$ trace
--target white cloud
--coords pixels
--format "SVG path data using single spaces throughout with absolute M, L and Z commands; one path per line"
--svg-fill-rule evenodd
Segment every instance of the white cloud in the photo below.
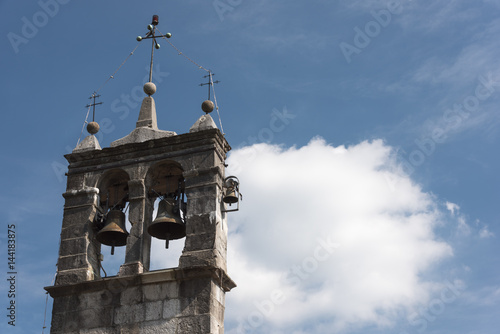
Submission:
M 479 75 L 485 75 L 492 76 L 494 81 L 498 83 L 499 76 L 497 55 L 500 45 L 496 37 L 500 29 L 500 20 L 496 19 L 486 23 L 471 23 L 472 27 L 467 31 L 468 35 L 464 37 L 464 41 L 461 45 L 461 49 L 452 54 L 441 54 L 437 51 L 435 56 L 429 58 L 413 73 L 413 80 L 418 83 L 429 83 L 433 85 L 445 83 L 460 88 L 465 88 L 476 81 Z
M 490 307 L 496 307 L 500 302 L 500 286 L 496 285 L 491 286 L 485 286 L 477 290 L 473 291 L 467 291 L 464 296 L 464 300 L 465 299 L 469 305 L 476 305 Z
M 445 204 L 447 209 L 450 211 L 452 216 L 454 216 L 456 211 L 458 212 L 459 208 L 460 209 L 459 205 L 447 201 Z
M 494 236 L 494 232 L 493 234 L 490 230 L 489 232 L 488 226 L 483 226 L 479 232 L 479 237 L 482 238 L 489 238 Z
M 400 174 L 392 149 L 379 140 L 361 143 L 348 147 L 334 147 L 317 137 L 304 147 L 285 148 L 266 144 L 258 144 L 233 151 L 229 159 L 229 173 L 239 177 L 244 198 L 240 211 L 229 215 L 229 273 L 239 286 L 227 296 L 227 333 L 261 332 L 263 323 L 277 332 L 308 331 L 301 326 L 323 323 L 315 329 L 317 333 L 339 331 L 349 326 L 377 325 L 390 327 L 397 316 L 427 301 L 441 284 L 425 279 L 425 274 L 439 261 L 452 255 L 451 246 L 435 237 L 434 229 L 442 217 L 432 196 L 424 192 L 406 176 Z M 389 185 L 387 176 L 399 181 Z
M 457 229 L 459 234 L 462 235 L 466 236 L 470 235 L 471 231 L 471 230 L 468 224 L 467 224 L 465 216 L 461 215 L 460 214 L 457 218 L 457 224 L 458 222 Z
M 479 238 L 484 239 L 489 238 L 494 236 L 494 233 L 490 231 L 487 225 L 483 224 L 478 220 L 475 221 L 476 228 L 473 229 L 467 222 L 467 216 L 460 212 L 460 206 L 452 202 L 446 201 L 445 205 L 447 209 L 456 222 L 457 235 L 462 236 L 470 236 L 472 231 L 474 236 L 479 236 Z

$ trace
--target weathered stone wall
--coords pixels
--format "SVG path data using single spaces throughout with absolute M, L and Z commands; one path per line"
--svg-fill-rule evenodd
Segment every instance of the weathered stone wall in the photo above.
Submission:
M 108 278 L 98 281 L 86 282 L 68 286 L 54 286 L 47 289 L 55 299 L 53 309 L 52 334 L 74 334 L 78 333 L 95 334 L 133 334 L 160 333 L 173 334 L 188 333 L 219 334 L 223 333 L 224 307 L 224 293 L 235 285 L 222 271 L 211 269 L 167 269 L 134 276 Z

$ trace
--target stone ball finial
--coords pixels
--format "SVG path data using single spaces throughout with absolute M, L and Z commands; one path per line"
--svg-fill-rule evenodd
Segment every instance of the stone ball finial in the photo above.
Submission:
M 87 131 L 92 135 L 96 134 L 99 131 L 100 127 L 98 123 L 94 121 L 90 122 L 89 122 L 87 126 Z
M 151 82 L 148 82 L 144 84 L 143 89 L 145 93 L 149 96 L 153 95 L 156 91 L 156 86 L 155 84 Z
M 208 114 L 214 110 L 214 104 L 213 102 L 209 100 L 206 100 L 202 103 L 201 108 L 204 112 Z

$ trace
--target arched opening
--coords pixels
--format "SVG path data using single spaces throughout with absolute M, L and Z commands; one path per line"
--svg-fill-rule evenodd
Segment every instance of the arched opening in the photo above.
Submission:
M 128 212 L 129 190 L 128 183 L 130 179 L 128 173 L 121 169 L 115 169 L 105 173 L 101 178 L 98 185 L 99 190 L 98 217 L 96 224 L 97 233 L 96 236 L 97 241 L 101 243 L 101 251 L 99 255 L 99 262 L 102 276 L 114 276 L 118 273 L 120 266 L 124 263 L 126 246 L 128 236 L 131 226 L 128 220 Z M 112 248 L 109 250 L 104 249 L 103 245 Z
M 178 262 L 183 250 L 185 241 L 185 224 L 186 206 L 185 183 L 181 166 L 177 163 L 172 161 L 165 161 L 159 163 L 152 167 L 148 174 L 146 182 L 148 185 L 148 196 L 154 199 L 154 209 L 151 222 L 147 228 L 147 233 L 153 237 L 151 243 L 151 257 L 150 270 L 154 270 L 174 267 L 178 267 Z

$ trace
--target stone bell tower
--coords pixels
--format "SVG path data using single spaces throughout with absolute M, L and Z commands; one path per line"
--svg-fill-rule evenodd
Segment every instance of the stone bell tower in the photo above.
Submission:
M 236 285 L 228 276 L 226 267 L 227 229 L 225 194 L 234 190 L 225 180 L 225 159 L 230 147 L 208 113 L 214 108 L 210 101 L 204 101 L 203 109 L 206 113 L 191 128 L 188 133 L 178 134 L 157 129 L 154 95 L 156 88 L 152 81 L 143 85 L 146 96 L 142 103 L 135 129 L 128 135 L 111 143 L 110 147 L 101 148 L 94 134 L 98 131 L 98 124 L 92 121 L 88 127 L 89 135 L 65 158 L 69 161 L 59 256 L 55 284 L 45 288 L 54 299 L 52 315 L 51 333 L 121 334 L 130 333 L 171 333 L 220 334 L 224 332 L 224 316 L 225 294 Z M 149 271 L 152 235 L 165 241 L 185 237 L 185 245 L 177 268 Z M 116 276 L 101 277 L 101 247 L 115 247 L 126 246 L 125 260 Z M 166 204 L 160 206 L 162 217 L 153 218 L 154 203 L 159 199 Z M 155 36 L 156 17 L 146 38 Z M 131 229 L 127 231 L 124 222 L 127 210 Z

